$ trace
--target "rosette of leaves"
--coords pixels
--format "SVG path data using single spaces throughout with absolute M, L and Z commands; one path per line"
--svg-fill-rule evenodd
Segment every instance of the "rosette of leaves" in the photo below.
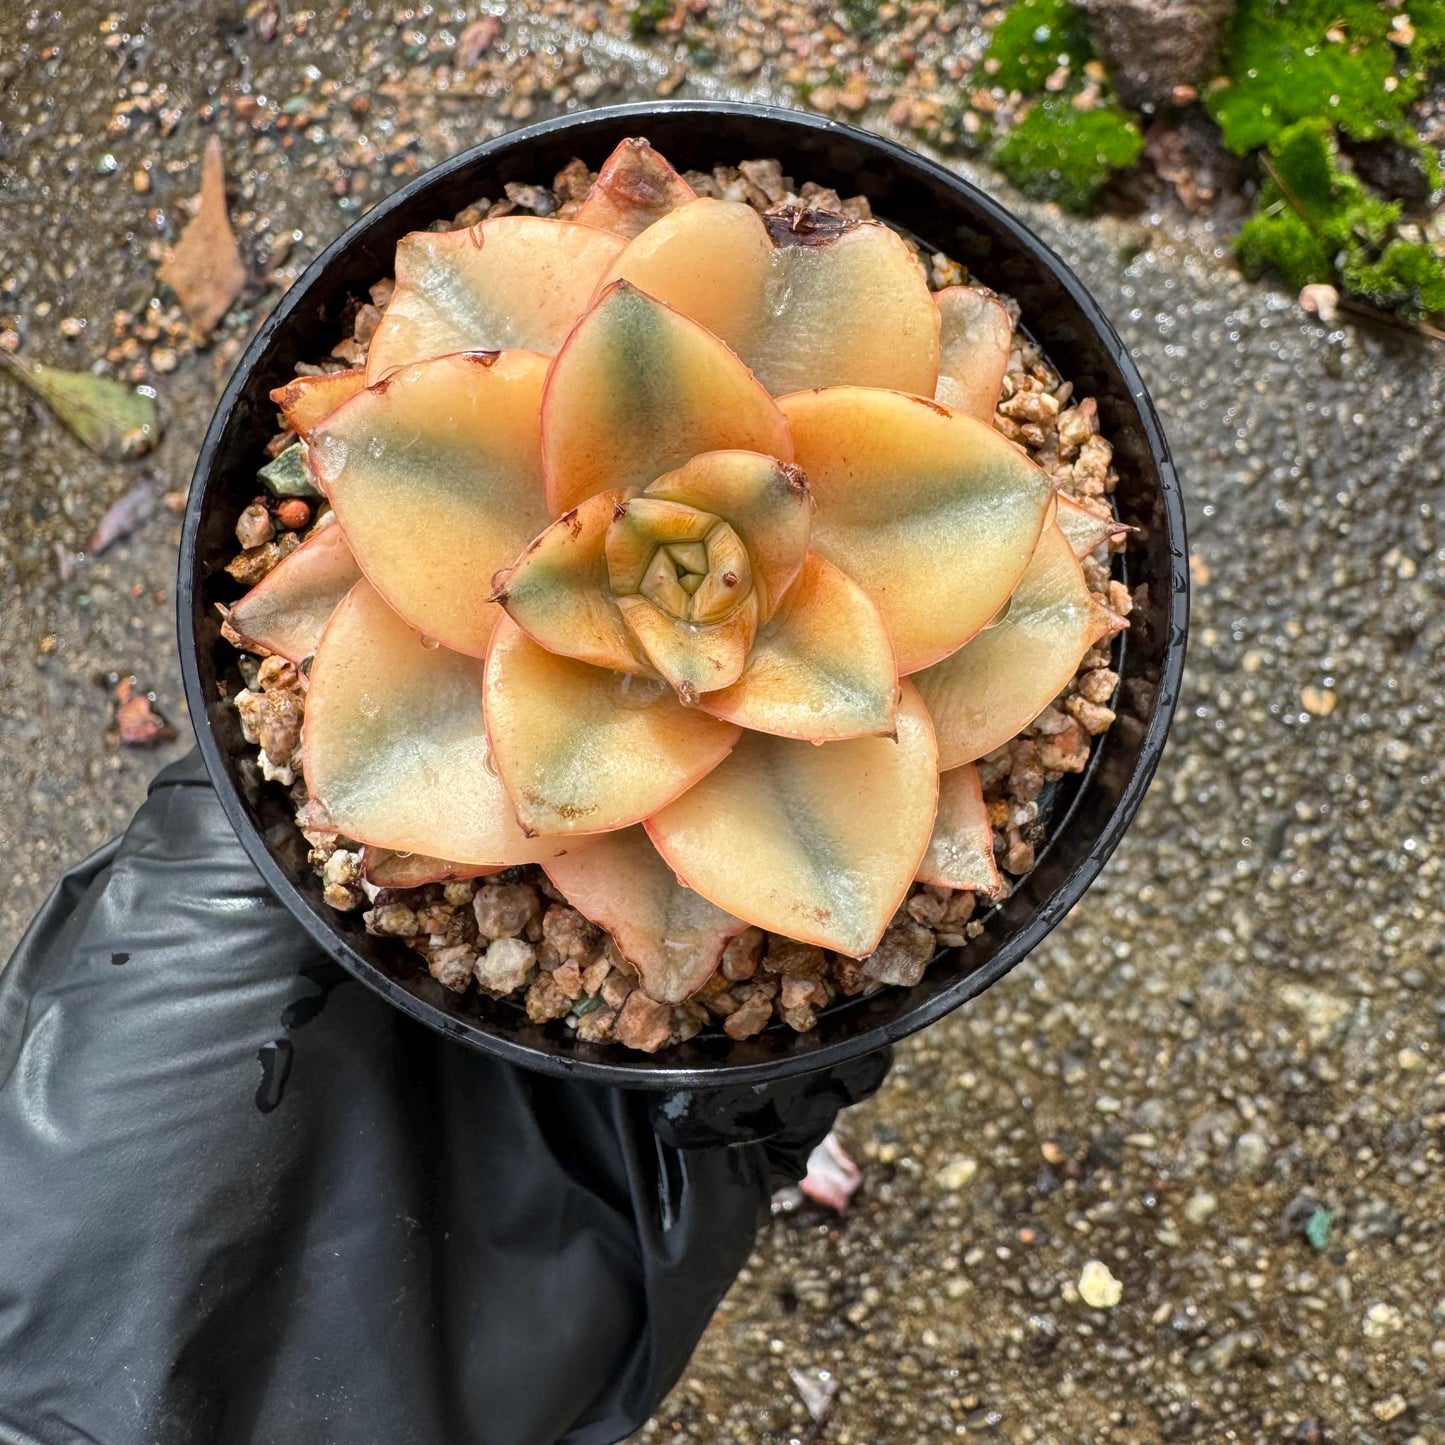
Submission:
M 297 380 L 276 394 L 336 517 L 233 608 L 230 626 L 256 646 L 310 662 L 303 742 L 310 825 L 425 861 L 411 881 L 540 863 L 569 902 L 610 932 L 653 998 L 676 1003 L 707 981 L 728 939 L 750 924 L 856 957 L 870 953 L 916 877 L 974 887 L 993 855 L 972 761 L 1005 742 L 1056 697 L 1090 647 L 1120 625 L 1087 588 L 1075 553 L 1098 543 L 1097 521 L 1061 507 L 1048 476 L 991 427 L 1011 331 L 1001 302 L 975 287 L 932 294 L 908 244 L 886 225 L 797 210 L 764 217 L 746 205 L 699 197 L 644 140 L 620 145 L 571 219 L 508 216 L 400 242 L 394 292 L 361 371 Z

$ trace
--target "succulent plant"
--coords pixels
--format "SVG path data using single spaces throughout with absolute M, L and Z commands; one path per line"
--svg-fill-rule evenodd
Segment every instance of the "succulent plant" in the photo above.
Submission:
M 1112 525 L 1059 498 L 1045 473 L 990 425 L 1009 354 L 1010 318 L 990 292 L 967 286 L 932 293 L 909 244 L 884 224 L 795 208 L 767 216 L 744 204 L 700 197 L 644 140 L 620 145 L 572 219 L 502 216 L 462 230 L 408 235 L 396 251 L 396 284 L 361 370 L 298 379 L 274 394 L 337 521 L 312 536 L 230 612 L 239 638 L 310 667 L 303 742 L 310 818 L 367 845 L 368 874 L 400 885 L 537 862 L 577 910 L 608 930 L 654 999 L 678 1003 L 708 980 L 728 940 L 750 924 L 857 958 L 871 953 L 915 879 L 990 892 L 998 886 L 989 823 L 972 762 L 1015 735 L 1055 698 L 1092 645 L 1122 625 L 1086 586 L 1078 558 L 1109 537 Z

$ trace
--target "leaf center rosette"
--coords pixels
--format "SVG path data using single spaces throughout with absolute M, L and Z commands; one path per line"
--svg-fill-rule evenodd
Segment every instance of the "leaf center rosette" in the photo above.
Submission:
M 687 706 L 740 682 L 762 624 L 770 620 L 805 562 L 813 505 L 802 470 L 773 456 L 739 449 L 703 452 L 640 491 L 612 487 L 580 503 L 540 536 L 507 574 L 495 598 L 529 637 L 551 651 L 626 672 L 651 672 L 668 683 Z
M 497 217 L 465 230 L 407 236 L 397 250 L 395 288 L 362 369 L 296 381 L 276 393 L 337 523 L 302 546 L 231 612 L 237 634 L 311 665 L 302 751 L 313 820 L 373 847 L 422 858 L 439 879 L 538 862 L 572 905 L 607 929 L 654 999 L 679 1003 L 709 978 L 728 939 L 750 924 L 859 958 L 872 951 L 914 880 L 987 887 L 992 850 L 972 762 L 1010 739 L 1056 696 L 1089 648 L 1117 625 L 1087 588 L 1077 558 L 1107 535 L 1099 519 L 1066 511 L 1045 473 L 991 427 L 1012 333 L 1002 304 L 978 287 L 931 292 L 910 246 L 885 224 L 800 212 L 764 218 L 744 204 L 699 197 L 643 140 L 621 145 L 570 218 Z
M 751 566 L 746 549 L 730 524 L 715 515 L 661 498 L 648 497 L 621 504 L 608 532 L 605 546 L 611 590 L 618 599 L 643 598 L 673 620 L 706 626 L 721 623 L 753 598 Z
M 729 522 L 704 510 L 657 496 L 645 496 L 618 503 L 604 545 L 610 590 L 643 655 L 677 688 L 684 702 L 697 702 L 700 680 L 710 689 L 730 685 L 739 677 L 756 632 L 759 607 L 748 550 Z

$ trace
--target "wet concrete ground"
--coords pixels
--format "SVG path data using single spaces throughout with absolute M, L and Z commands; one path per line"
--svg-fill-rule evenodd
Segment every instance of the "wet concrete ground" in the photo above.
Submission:
M 1047 945 L 991 994 L 904 1047 L 882 1096 L 844 1121 L 866 1182 L 842 1219 L 808 1208 L 773 1221 L 679 1386 L 641 1438 L 672 1441 L 1249 1441 L 1424 1442 L 1445 1438 L 1445 1256 L 1441 1132 L 1445 1125 L 1445 940 L 1440 879 L 1445 836 L 1445 536 L 1445 352 L 1398 332 L 1317 325 L 1284 296 L 1242 281 L 1206 236 L 1175 221 L 1086 223 L 1024 208 L 1096 292 L 1131 346 L 1162 410 L 1186 484 L 1198 571 L 1191 665 L 1174 741 L 1140 819 L 1099 884 Z M 1 327 L 17 327 L 28 355 L 82 367 L 105 352 L 117 308 L 143 312 L 156 291 L 149 242 L 175 232 L 210 128 L 225 142 L 243 248 L 265 280 L 208 351 L 180 345 L 177 369 L 153 376 L 172 421 L 165 445 L 139 469 L 96 463 L 8 383 L 0 382 L 0 842 L 12 864 L 0 897 L 0 954 L 63 865 L 120 826 L 162 756 L 113 749 L 100 674 L 134 671 L 181 722 L 170 596 L 177 522 L 167 514 L 61 582 L 54 547 L 79 552 L 103 510 L 149 466 L 165 488 L 182 488 L 230 349 L 295 266 L 404 174 L 506 124 L 515 100 L 443 101 L 417 86 L 411 48 L 468 18 L 357 7 L 265 46 L 239 4 L 224 13 L 163 1 L 140 8 L 71 7 L 68 19 L 13 5 L 0 14 Z M 541 72 L 580 57 L 579 74 L 606 74 L 594 102 L 670 85 L 674 56 L 644 52 L 605 17 L 587 52 L 560 22 L 517 14 L 505 36 Z M 242 84 L 276 112 L 335 78 L 336 118 L 281 149 L 282 132 L 237 113 Z M 167 136 L 152 117 L 109 133 L 113 103 L 135 82 L 166 86 L 179 118 Z M 830 1372 L 842 1386 L 825 1428 L 811 1422 L 788 1369 Z M 1103 1260 L 1123 1286 L 1116 1308 L 1089 1309 L 1075 1287 L 1088 1260 Z M 711 94 L 722 85 L 696 65 L 677 94 Z M 364 154 L 348 94 L 372 95 Z M 151 190 L 137 194 L 133 173 L 149 160 Z

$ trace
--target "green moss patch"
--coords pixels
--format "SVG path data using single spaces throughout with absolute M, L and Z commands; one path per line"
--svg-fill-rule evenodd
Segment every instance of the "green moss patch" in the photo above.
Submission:
M 1399 7 L 1376 0 L 1239 0 L 1225 42 L 1221 73 L 1203 96 L 1227 146 L 1242 155 L 1259 154 L 1263 173 L 1258 204 L 1235 243 L 1242 263 L 1250 274 L 1275 272 L 1291 287 L 1329 281 L 1407 318 L 1445 313 L 1445 258 L 1402 219 L 1406 203 L 1442 186 L 1441 159 L 1422 145 L 1410 124 L 1411 107 L 1435 71 L 1445 68 L 1445 0 L 1417 0 Z M 985 68 L 994 84 L 1025 99 L 1011 129 L 990 139 L 992 160 L 1023 193 L 1077 210 L 1087 209 L 1113 174 L 1136 164 L 1144 147 L 1139 127 L 1101 80 L 1082 5 L 1076 0 L 1015 0 L 993 32 Z M 1338 149 L 1340 137 L 1381 154 L 1402 145 L 1418 159 L 1409 196 L 1378 193 L 1360 179 Z M 1395 176 L 1412 169 L 1404 156 Z
M 1431 54 L 1445 37 L 1445 18 L 1434 16 L 1409 29 L 1394 29 L 1395 16 L 1373 0 L 1240 0 L 1227 40 L 1224 82 L 1210 91 L 1207 102 L 1228 146 L 1243 155 L 1264 145 L 1289 126 L 1304 118 L 1325 118 L 1351 138 L 1366 140 L 1397 132 L 1420 89 Z
M 1445 310 L 1445 263 L 1426 243 L 1397 236 L 1401 204 L 1378 197 L 1343 165 L 1329 125 L 1321 119 L 1308 119 L 1281 132 L 1269 143 L 1267 174 L 1255 215 L 1244 225 L 1236 245 L 1243 265 L 1252 275 L 1273 269 L 1292 287 L 1335 281 L 1379 306 L 1414 318 Z
M 1112 173 L 1135 164 L 1142 150 L 1142 137 L 1135 123 L 1115 104 L 1078 111 L 1067 97 L 1049 97 L 1034 105 L 1014 127 L 993 153 L 994 162 L 1023 193 L 1037 198 L 1053 200 L 1073 210 L 1085 210 Z
M 1114 172 L 1134 165 L 1142 149 L 1142 136 L 1130 116 L 1106 97 L 1076 104 L 1084 89 L 1085 66 L 1095 59 L 1084 14 L 1072 0 L 1017 0 L 993 31 L 985 67 L 994 83 L 1009 91 L 1040 97 L 992 150 L 992 159 L 1020 191 L 1037 198 L 1053 200 L 1073 210 L 1085 210 Z M 1056 90 L 1046 94 L 1046 87 L 1055 76 Z
M 1042 92 L 1049 77 L 1062 65 L 1077 73 L 1094 55 L 1083 14 L 1071 0 L 1019 0 L 1008 11 L 991 35 L 988 58 L 992 81 L 1007 90 L 1031 94 Z

